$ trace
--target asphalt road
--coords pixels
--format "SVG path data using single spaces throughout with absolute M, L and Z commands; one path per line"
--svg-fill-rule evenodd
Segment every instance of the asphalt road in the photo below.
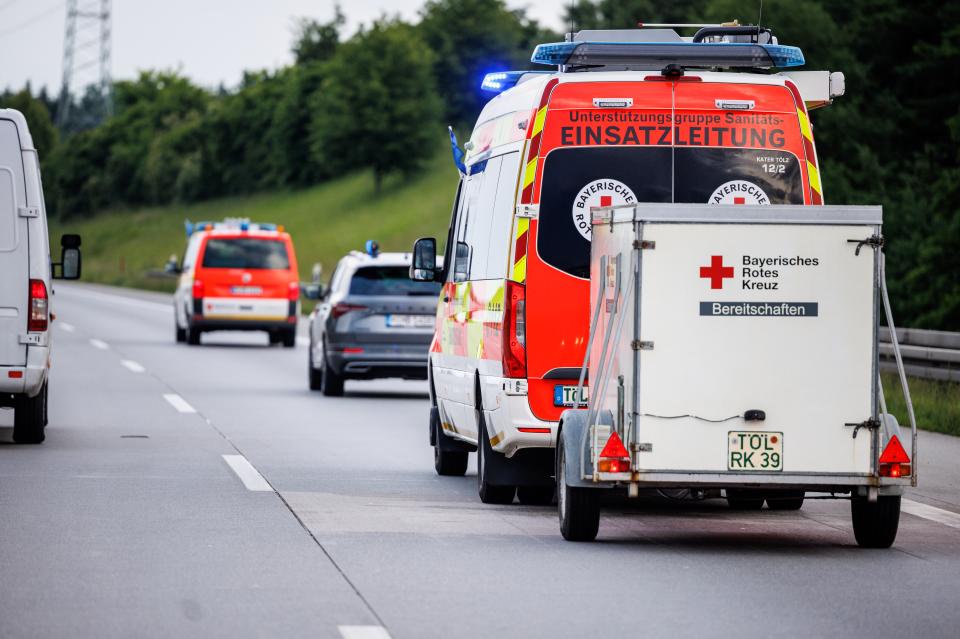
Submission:
M 10 444 L 12 411 L 0 411 L 0 637 L 327 637 L 351 639 L 480 637 L 834 637 L 957 637 L 960 618 L 960 440 L 922 433 L 921 487 L 908 495 L 897 544 L 890 550 L 866 551 L 855 547 L 846 501 L 809 501 L 800 512 L 731 512 L 720 499 L 691 504 L 655 499 L 613 504 L 605 513 L 596 544 L 571 544 L 560 539 L 554 507 L 485 506 L 478 501 L 473 466 L 465 478 L 436 477 L 426 431 L 428 405 L 423 382 L 348 382 L 344 398 L 325 398 L 306 389 L 306 348 L 267 347 L 265 335 L 233 333 L 205 336 L 201 348 L 175 344 L 169 297 L 90 286 L 57 284 L 54 302 L 55 353 L 47 443 L 31 447 Z

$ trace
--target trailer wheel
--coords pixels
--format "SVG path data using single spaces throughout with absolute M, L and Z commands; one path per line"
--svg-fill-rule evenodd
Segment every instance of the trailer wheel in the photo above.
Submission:
M 47 384 L 45 383 L 36 397 L 19 397 L 14 410 L 14 420 L 13 439 L 16 444 L 38 444 L 43 442 L 45 438 L 45 429 L 47 396 Z
M 487 462 L 490 455 L 496 454 L 493 450 L 487 434 L 482 411 L 480 411 L 480 418 L 478 433 L 478 456 L 477 461 L 478 493 L 482 502 L 488 504 L 509 504 L 513 502 L 516 491 L 516 486 L 510 485 L 495 485 L 490 483 L 491 479 Z
M 557 489 L 558 511 L 561 534 L 567 541 L 593 541 L 598 534 L 600 514 L 600 496 L 599 491 L 594 489 L 569 486 L 565 480 L 565 471 L 566 461 L 563 440 L 561 437 L 558 442 L 557 459 Z
M 517 497 L 521 504 L 528 505 L 549 505 L 553 502 L 555 491 L 555 486 L 552 485 L 548 486 L 517 486 Z
M 805 495 L 805 491 L 788 491 L 777 491 L 767 496 L 766 499 L 767 506 L 772 510 L 799 510 L 803 504 Z
M 760 510 L 764 502 L 764 496 L 754 491 L 739 489 L 726 489 L 726 498 L 731 509 L 747 511 L 750 510 Z
M 463 476 L 466 472 L 468 464 L 468 452 L 464 451 L 442 450 L 442 438 L 447 437 L 442 431 L 440 422 L 439 411 L 438 407 L 432 407 L 430 417 L 430 425 L 434 447 L 434 461 L 436 473 L 441 476 Z
M 876 502 L 871 503 L 866 497 L 852 497 L 851 502 L 851 510 L 854 535 L 859 546 L 863 548 L 889 548 L 893 543 L 897 535 L 901 506 L 901 496 L 879 496 Z

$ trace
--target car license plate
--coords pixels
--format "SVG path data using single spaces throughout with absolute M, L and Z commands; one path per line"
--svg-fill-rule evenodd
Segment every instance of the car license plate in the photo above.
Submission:
M 262 288 L 258 286 L 232 286 L 231 289 L 231 294 L 236 295 L 262 295 Z
M 391 314 L 386 316 L 386 324 L 388 327 L 401 328 L 432 328 L 434 325 L 435 317 L 431 315 L 413 315 Z
M 587 402 L 589 397 L 588 387 L 583 387 L 583 396 L 578 404 L 576 401 L 578 386 L 555 385 L 554 390 L 554 405 L 560 407 L 587 406 Z
M 729 431 L 728 436 L 728 470 L 735 471 L 781 471 L 783 466 L 783 432 Z

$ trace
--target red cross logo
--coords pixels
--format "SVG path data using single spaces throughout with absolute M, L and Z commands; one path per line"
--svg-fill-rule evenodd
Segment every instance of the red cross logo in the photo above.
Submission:
M 723 266 L 723 257 L 715 255 L 711 257 L 711 262 L 710 266 L 700 266 L 700 278 L 710 279 L 711 283 L 711 289 L 722 289 L 723 285 L 723 279 L 734 277 L 734 267 Z
M 608 207 L 612 206 L 612 196 L 606 195 L 601 195 L 600 200 L 600 207 Z

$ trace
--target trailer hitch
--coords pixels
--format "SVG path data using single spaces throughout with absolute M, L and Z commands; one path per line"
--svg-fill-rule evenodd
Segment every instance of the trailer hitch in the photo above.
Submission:
M 855 256 L 859 256 L 861 248 L 865 245 L 867 245 L 875 249 L 884 247 L 885 239 L 881 236 L 876 234 L 862 240 L 856 239 L 848 239 L 847 243 L 856 243 Z
M 853 427 L 853 432 L 852 437 L 855 439 L 859 430 L 863 428 L 870 430 L 876 430 L 881 426 L 880 421 L 874 418 L 869 419 L 859 423 L 845 423 L 845 427 Z

